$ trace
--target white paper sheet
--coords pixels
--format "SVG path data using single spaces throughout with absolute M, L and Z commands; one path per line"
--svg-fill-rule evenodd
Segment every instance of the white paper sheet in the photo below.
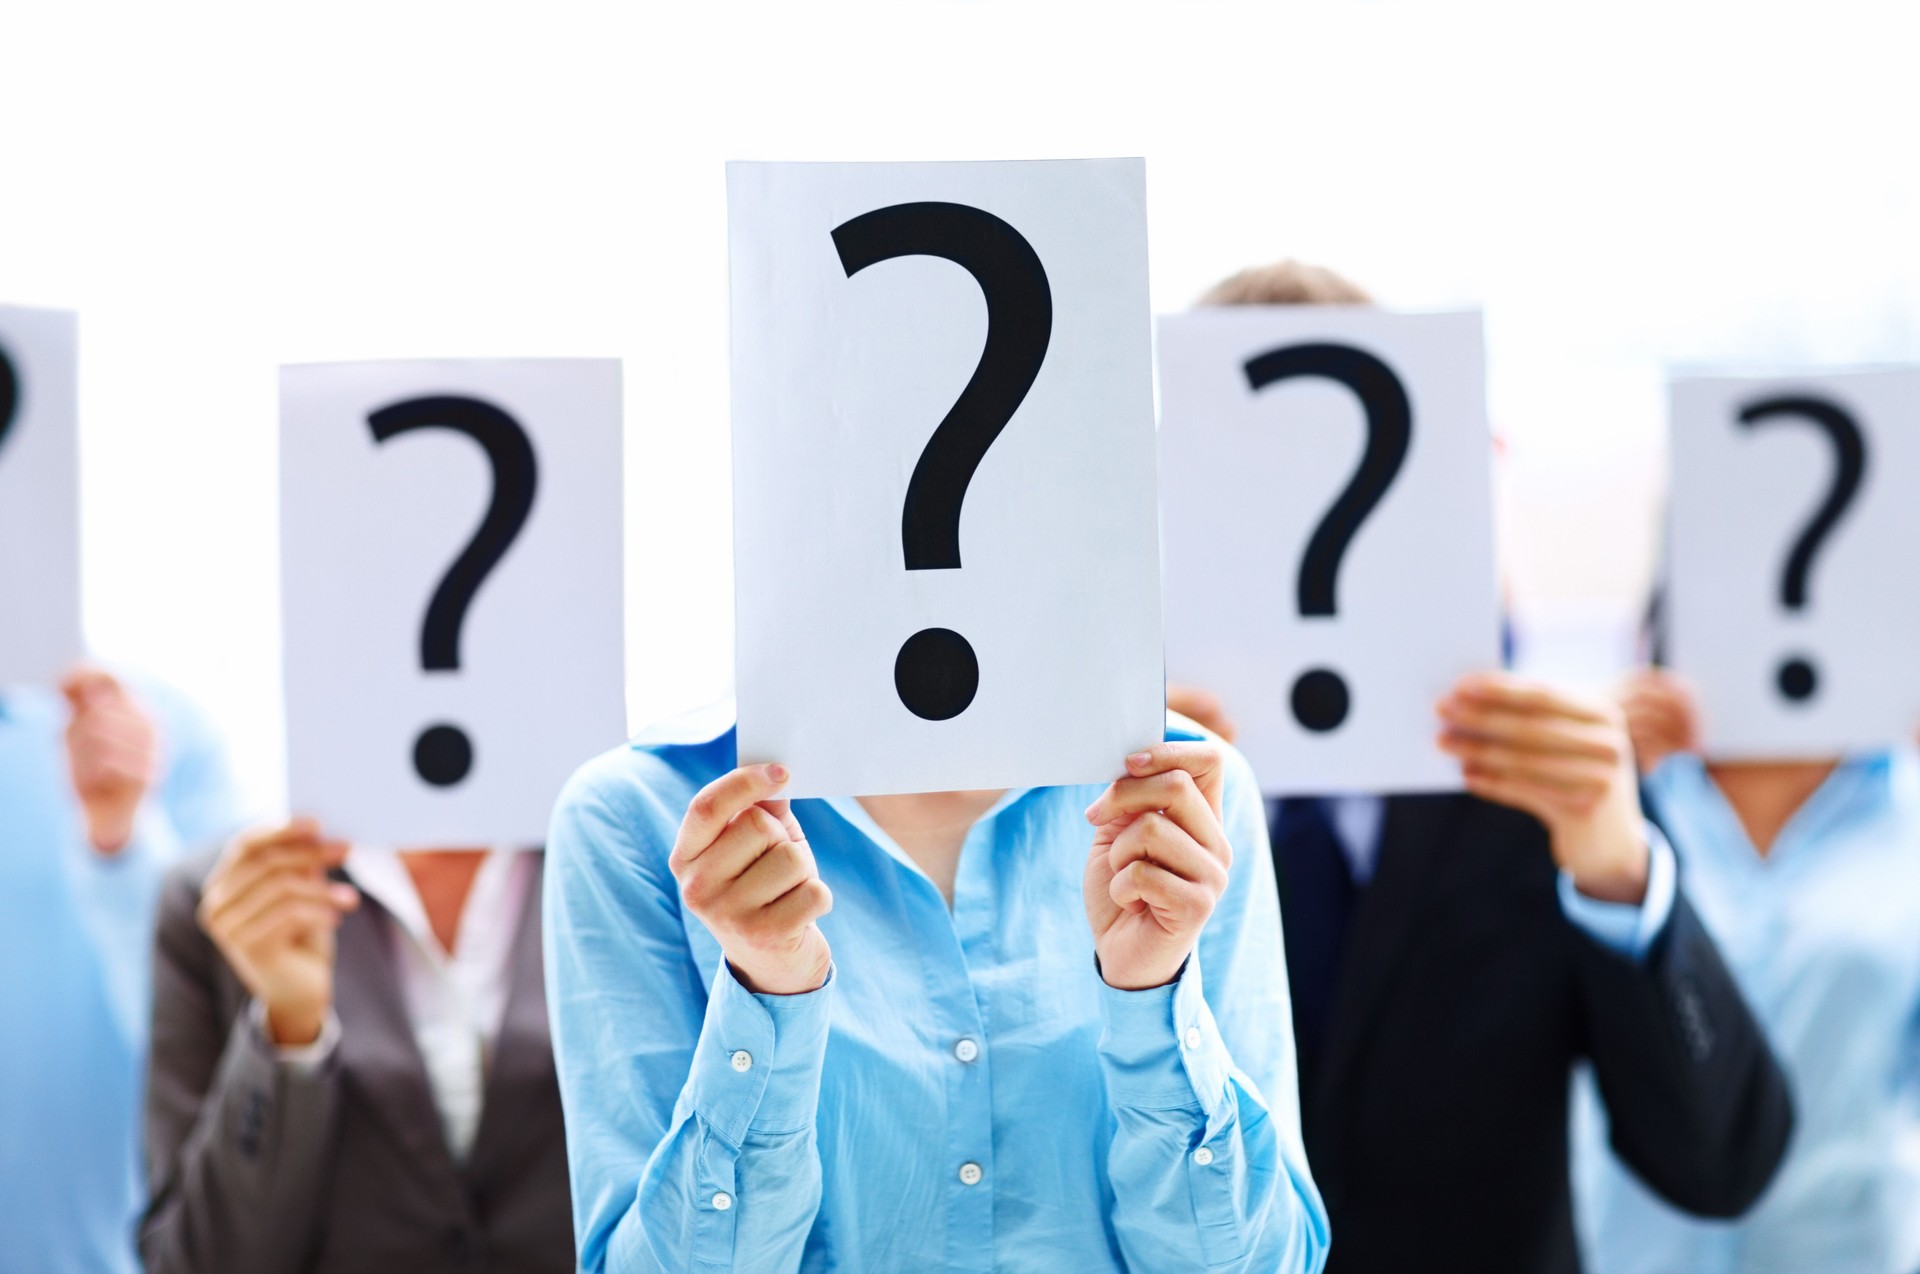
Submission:
M 737 164 L 729 166 L 739 742 L 742 762 L 781 760 L 792 769 L 794 795 L 866 794 L 1101 781 L 1121 772 L 1125 754 L 1163 735 L 1162 671 L 1143 165 L 1136 160 L 938 164 Z M 976 419 L 1005 422 L 966 483 L 964 456 L 928 461 L 924 487 L 913 482 L 931 439 L 989 352 L 983 381 L 995 391 Z M 924 647 L 956 671 L 954 683 L 895 676 Z M 965 692 L 966 651 L 938 629 L 962 637 L 978 673 L 971 698 Z
M 1273 794 L 1457 789 L 1458 767 L 1436 749 L 1435 701 L 1462 673 L 1499 666 L 1499 622 L 1492 535 L 1491 444 L 1484 400 L 1484 362 L 1478 314 L 1401 315 L 1361 307 L 1214 307 L 1162 318 L 1159 330 L 1169 681 L 1200 686 L 1221 696 L 1264 789 Z M 1343 498 L 1358 521 L 1329 514 Z M 1359 482 L 1363 469 L 1381 481 Z
M 1729 757 L 1818 757 L 1909 738 L 1920 725 L 1920 554 L 1920 503 L 1920 368 L 1681 377 L 1671 383 L 1671 540 L 1666 611 L 1668 663 L 1697 687 L 1708 754 Z M 1792 605 L 1786 590 L 1797 547 L 1829 499 L 1838 502 L 1830 523 L 1801 556 Z
M 290 799 L 295 811 L 317 815 L 334 834 L 395 846 L 541 844 L 553 802 L 574 767 L 624 736 L 620 366 L 613 360 L 473 360 L 300 365 L 281 369 L 283 614 Z M 485 572 L 450 574 L 478 536 L 505 546 Z M 478 581 L 461 613 L 461 582 Z
M 0 306 L 0 684 L 50 683 L 82 652 L 79 534 L 79 475 L 76 394 L 76 316 L 70 312 Z

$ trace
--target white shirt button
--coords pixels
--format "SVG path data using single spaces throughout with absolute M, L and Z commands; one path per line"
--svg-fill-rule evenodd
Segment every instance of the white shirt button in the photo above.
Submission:
M 958 1174 L 960 1181 L 964 1184 L 970 1186 L 978 1184 L 983 1179 L 983 1170 L 979 1164 L 970 1161 L 961 1165 Z
M 1201 1033 L 1197 1027 L 1188 1027 L 1184 1034 L 1183 1041 L 1186 1048 L 1190 1050 L 1199 1048 L 1201 1041 Z
M 725 1191 L 715 1192 L 712 1198 L 712 1206 L 719 1211 L 729 1210 L 733 1204 L 733 1197 Z
M 953 1049 L 954 1056 L 962 1063 L 972 1063 L 978 1058 L 980 1050 L 976 1041 L 971 1038 L 963 1037 L 956 1042 Z
M 1195 1164 L 1203 1168 L 1213 1163 L 1214 1155 L 1210 1148 L 1203 1145 L 1194 1151 L 1192 1157 Z
M 737 1072 L 746 1072 L 752 1067 L 752 1058 L 750 1053 L 743 1050 L 732 1052 L 730 1060 L 731 1067 Z

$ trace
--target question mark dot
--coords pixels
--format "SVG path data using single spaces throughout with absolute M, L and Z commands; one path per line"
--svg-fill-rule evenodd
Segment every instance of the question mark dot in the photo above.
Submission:
M 1351 701 L 1347 685 L 1338 673 L 1320 667 L 1301 674 L 1294 684 L 1291 694 L 1291 705 L 1296 719 L 1304 728 L 1317 733 L 1329 732 L 1339 727 L 1347 718 Z
M 435 787 L 449 787 L 459 783 L 470 773 L 473 761 L 473 748 L 468 736 L 456 726 L 439 723 L 424 730 L 416 741 L 414 749 L 414 764 L 419 777 Z
M 927 720 L 942 721 L 957 716 L 971 704 L 979 686 L 979 665 L 974 650 L 963 636 L 949 629 L 935 628 L 918 631 L 904 643 L 895 661 L 895 686 L 902 703 L 917 716 Z
M 1792 657 L 1782 662 L 1777 672 L 1776 681 L 1781 694 L 1787 699 L 1794 702 L 1802 702 L 1812 698 L 1818 688 L 1818 673 L 1809 660 L 1799 657 Z

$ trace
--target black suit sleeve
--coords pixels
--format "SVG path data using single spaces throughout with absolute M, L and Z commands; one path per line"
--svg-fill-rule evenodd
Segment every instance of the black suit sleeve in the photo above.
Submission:
M 1786 1078 L 1715 945 L 1683 893 L 1677 892 L 1668 924 L 1642 963 L 1619 956 L 1576 929 L 1574 962 L 1581 989 L 1587 1046 L 1610 1117 L 1612 1148 L 1643 1182 L 1673 1205 L 1701 1217 L 1735 1218 L 1751 1207 L 1774 1176 L 1793 1127 L 1793 1111 Z

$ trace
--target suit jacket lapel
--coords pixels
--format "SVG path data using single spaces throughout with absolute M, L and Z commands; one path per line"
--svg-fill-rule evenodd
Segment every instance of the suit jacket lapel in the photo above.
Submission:
M 1350 931 L 1328 1031 L 1328 1041 L 1317 1087 L 1324 1098 L 1331 1099 L 1363 1049 L 1377 1008 L 1407 951 L 1415 919 L 1427 892 L 1427 883 L 1442 850 L 1443 838 L 1457 816 L 1459 801 L 1450 794 L 1396 796 L 1388 798 L 1374 874 L 1365 891 Z
M 481 1118 L 469 1167 L 475 1181 L 482 1180 L 497 1165 L 509 1161 L 533 1121 L 515 1094 L 524 1092 L 529 1078 L 552 1069 L 542 950 L 542 870 L 536 868 L 522 905 L 508 967 L 508 997 L 486 1077 Z
M 462 1197 L 459 1174 L 438 1118 L 437 1108 L 403 997 L 399 971 L 392 956 L 397 925 L 378 903 L 363 893 L 362 907 L 344 917 L 337 936 L 335 1010 L 341 1022 L 340 1061 L 345 1079 L 362 1102 L 373 1108 L 407 1161 L 421 1166 L 443 1187 Z

